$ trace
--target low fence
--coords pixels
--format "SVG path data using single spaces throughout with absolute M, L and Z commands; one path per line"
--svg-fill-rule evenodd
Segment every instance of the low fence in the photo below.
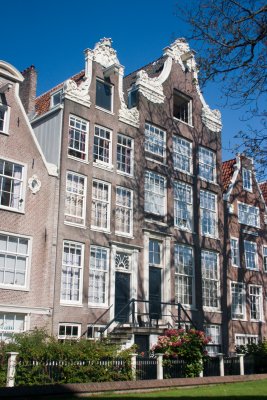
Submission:
M 153 357 L 141 357 L 136 354 L 132 354 L 130 359 L 121 359 L 123 358 L 81 361 L 29 361 L 25 362 L 18 357 L 18 353 L 9 353 L 6 380 L 6 387 L 25 385 L 25 377 L 31 375 L 31 381 L 26 384 L 38 385 L 62 383 L 84 383 L 106 381 L 143 380 L 177 378 L 185 378 L 185 370 L 186 362 L 181 359 L 176 359 L 168 360 L 168 364 L 164 363 L 163 354 L 158 354 Z M 223 376 L 251 374 L 255 373 L 255 367 L 257 364 L 251 356 L 238 355 L 233 357 L 226 357 L 221 354 L 215 357 L 208 357 L 203 363 L 203 369 L 201 376 L 207 377 L 212 376 Z M 267 373 L 267 361 L 266 368 L 261 368 L 260 373 Z

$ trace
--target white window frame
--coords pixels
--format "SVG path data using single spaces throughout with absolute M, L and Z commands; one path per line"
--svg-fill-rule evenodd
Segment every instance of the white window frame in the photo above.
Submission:
M 220 284 L 219 261 L 218 253 L 213 251 L 205 250 L 201 250 L 201 262 L 202 284 L 202 293 L 203 307 L 205 310 L 218 311 L 220 308 Z M 216 261 L 215 268 L 211 270 L 211 267 L 205 268 L 206 257 L 210 256 L 215 257 Z M 207 298 L 205 292 L 209 293 Z M 218 305 L 212 305 L 216 303 Z M 208 289 L 205 291 L 206 287 Z M 211 283 L 213 286 L 212 288 Z M 216 299 L 215 297 L 216 294 Z
M 266 274 L 267 272 L 267 245 L 265 245 L 262 247 L 263 261 L 263 270 Z
M 177 243 L 176 243 L 174 247 L 174 256 L 175 278 L 175 301 L 182 304 L 187 307 L 191 308 L 195 308 L 195 275 L 194 256 L 194 252 L 193 247 Z
M 259 337 L 256 335 L 248 334 L 236 333 L 235 336 L 235 346 L 241 346 L 249 344 L 258 344 L 259 340 Z M 242 344 L 241 342 L 242 340 Z
M 200 221 L 201 235 L 214 238 L 217 238 L 217 227 L 218 223 L 217 206 L 217 196 L 216 194 L 206 190 L 200 190 Z M 203 230 L 203 225 L 206 220 L 206 231 Z M 214 207 L 211 206 L 214 202 Z
M 132 236 L 133 232 L 133 191 L 125 187 L 117 186 L 116 189 L 116 201 L 115 224 L 115 232 L 120 235 L 127 236 Z M 122 194 L 125 193 L 126 197 L 130 202 L 130 204 L 125 200 L 125 196 Z M 122 196 L 123 196 L 124 201 L 120 201 Z M 121 230 L 119 227 L 125 227 Z M 121 192 L 121 196 L 119 193 L 117 192 Z M 120 222 L 119 226 L 118 225 L 119 220 Z M 128 230 L 127 228 L 128 225 Z
M 236 267 L 240 267 L 240 258 L 239 243 L 239 239 L 234 237 L 232 237 L 230 238 L 230 242 L 231 256 L 232 266 Z
M 174 226 L 182 230 L 186 230 L 192 232 L 193 228 L 193 195 L 192 186 L 180 181 L 175 181 L 173 190 L 175 191 L 173 196 L 174 200 Z
M 71 158 L 81 162 L 88 162 L 88 151 L 89 129 L 89 121 L 86 120 L 74 115 L 70 114 L 69 116 L 68 151 L 68 158 Z M 76 144 L 77 148 L 76 149 L 75 145 L 70 146 L 71 141 Z M 71 152 L 76 153 L 81 155 L 70 154 Z
M 9 130 L 10 112 L 10 107 L 6 105 L 1 102 L 1 97 L 0 100 L 0 112 L 1 110 L 3 114 L 3 118 L 0 121 L 2 120 L 3 129 L 0 129 L 0 133 L 9 134 Z
M 91 204 L 92 202 L 91 213 L 91 229 L 108 232 L 110 231 L 110 215 L 111 193 L 111 187 L 110 183 L 94 179 L 92 181 L 92 199 Z M 102 184 L 104 191 L 106 186 L 107 190 L 107 199 L 99 197 L 94 195 L 94 184 L 98 185 L 97 186 L 97 195 Z M 97 225 L 93 223 L 94 220 L 99 221 L 99 211 L 100 209 L 101 224 Z M 103 221 L 103 217 L 104 213 L 106 216 Z M 104 212 L 106 208 L 106 213 Z
M 133 176 L 134 166 L 134 139 L 131 138 L 122 134 L 118 133 L 117 138 L 117 173 L 122 174 L 124 174 L 128 176 Z M 123 157 L 125 160 L 125 162 L 123 162 Z M 129 172 L 127 172 L 128 167 L 129 168 Z M 128 152 L 130 154 L 127 154 L 127 150 Z M 119 150 L 120 147 L 120 152 Z
M 25 164 L 17 162 L 13 160 L 1 158 L 0 161 L 4 166 L 7 163 L 12 164 L 12 176 L 3 173 L 3 169 L 0 169 L 0 209 L 9 210 L 16 212 L 24 213 L 25 205 L 25 181 L 27 174 L 27 169 Z M 10 179 L 10 185 L 12 188 L 9 192 L 5 191 L 6 193 L 10 193 L 11 197 L 9 201 L 14 201 L 18 204 L 6 206 L 1 204 L 2 200 L 2 191 L 4 182 Z M 15 172 L 16 174 L 15 168 L 20 166 L 21 170 L 21 177 L 17 177 L 13 176 Z M 17 191 L 15 201 L 13 198 L 14 194 L 13 190 L 15 184 L 20 186 L 15 190 Z
M 166 192 L 167 194 L 166 185 L 166 178 L 161 175 L 148 170 L 145 170 L 145 179 L 144 186 L 145 184 L 144 193 L 144 208 L 145 212 L 150 213 L 161 216 L 165 216 L 166 212 Z
M 199 159 L 199 171 L 198 175 L 200 178 L 210 182 L 216 182 L 216 156 L 215 152 L 205 147 L 201 146 L 200 145 L 198 153 Z
M 258 321 L 263 321 L 263 304 L 262 291 L 262 287 L 258 285 L 248 285 L 249 291 L 250 314 L 250 320 L 253 321 L 260 322 Z M 252 317 L 252 313 L 255 311 L 258 315 L 258 317 L 254 318 Z M 252 310 L 252 306 L 255 306 L 255 310 Z M 257 290 L 260 292 L 256 293 L 255 291 Z M 254 289 L 254 293 L 253 292 Z
M 58 324 L 58 339 L 61 340 L 76 340 L 80 338 L 81 336 L 81 324 L 75 323 L 65 323 L 63 322 Z M 66 333 L 63 335 L 61 334 L 60 336 L 60 329 L 61 325 L 63 327 L 64 325 L 66 331 L 66 328 L 77 328 L 77 335 L 73 336 L 73 334 L 67 335 Z
M 61 279 L 60 302 L 61 305 L 65 305 L 78 306 L 82 305 L 83 281 L 84 259 L 84 243 L 76 242 L 68 240 L 63 240 L 62 257 L 62 262 Z M 69 255 L 71 249 L 80 249 L 80 264 L 78 265 L 72 264 L 70 259 L 66 264 L 64 261 L 64 251 L 65 247 L 69 247 Z M 75 271 L 78 276 L 78 300 L 74 300 L 63 297 L 63 288 L 66 293 L 73 291 L 72 297 L 75 294 L 75 281 L 72 277 L 69 281 L 69 276 L 75 275 Z M 64 275 L 66 275 L 66 288 L 63 287 L 64 281 Z M 64 270 L 66 270 L 66 274 L 64 274 Z M 67 294 L 64 295 L 67 297 Z
M 101 329 L 105 327 L 105 325 L 97 324 L 88 324 L 87 327 L 86 339 L 89 340 L 97 340 L 101 339 Z M 91 336 L 89 336 L 89 329 L 91 329 Z M 104 336 L 108 335 L 107 334 L 106 330 L 104 333 Z
M 16 235 L 1 231 L 0 232 L 0 236 L 3 236 L 7 238 L 7 249 L 3 250 L 0 249 L 0 260 L 1 258 L 0 275 L 3 270 L 3 277 L 6 272 L 5 266 L 7 257 L 11 258 L 11 257 L 15 259 L 15 263 L 17 264 L 18 259 L 25 258 L 25 281 L 23 285 L 13 284 L 9 283 L 9 284 L 1 282 L 0 285 L 1 289 L 22 290 L 29 290 L 30 270 L 31 264 L 32 242 L 32 238 L 28 236 Z M 23 253 L 16 251 L 12 251 L 8 249 L 8 244 L 11 240 L 17 239 L 18 240 L 17 244 L 21 240 L 27 241 L 27 253 Z M 15 265 L 13 270 L 14 274 L 19 272 Z M 2 271 L 2 269 L 2 262 L 4 267 Z
M 192 126 L 192 99 L 178 90 L 174 89 L 173 95 L 173 118 L 178 121 L 182 122 L 188 125 Z M 179 98 L 184 100 L 184 101 L 187 105 L 187 121 L 186 118 L 178 118 L 178 117 L 174 115 L 175 113 L 174 106 L 175 100 L 175 96 L 179 97 Z
M 252 192 L 252 171 L 250 169 L 242 168 L 242 175 L 243 185 L 243 189 L 247 191 Z
M 11 312 L 6 312 L 0 311 L 0 341 L 8 342 L 12 341 L 12 338 L 13 334 L 18 333 L 25 332 L 26 330 L 26 322 L 27 314 L 16 312 L 15 313 Z M 15 326 L 18 317 L 20 317 L 25 321 L 21 321 L 21 324 L 23 324 L 22 328 L 18 330 Z M 13 316 L 13 323 L 9 326 L 6 322 L 8 319 L 11 320 L 11 316 Z
M 93 156 L 93 162 L 95 166 L 100 166 L 110 168 L 112 167 L 112 130 L 109 129 L 99 125 L 95 125 L 94 130 Z M 107 134 L 110 138 L 102 136 Z
M 61 89 L 57 91 L 52 94 L 51 95 L 50 104 L 50 108 L 53 108 L 60 104 L 61 104 L 62 98 L 62 93 L 63 93 L 62 89 Z M 59 96 L 59 100 L 56 102 L 55 103 L 55 99 L 58 97 L 56 96 Z
M 173 159 L 173 163 L 174 169 L 188 174 L 192 174 L 192 142 L 189 141 L 181 137 L 174 135 L 173 136 L 173 153 L 172 151 Z
M 252 241 L 244 240 L 244 249 L 245 263 L 246 269 L 253 270 L 258 270 L 258 260 L 257 247 L 257 243 Z M 254 260 L 253 262 L 255 266 L 255 268 L 250 266 L 251 265 L 252 257 L 250 254 L 254 254 Z M 252 253 L 252 249 L 253 247 L 254 251 Z
M 204 327 L 205 335 L 211 338 L 211 340 L 206 347 L 206 351 L 207 351 L 209 356 L 215 356 L 220 352 L 221 352 L 222 339 L 221 330 L 221 325 L 215 324 L 205 324 Z
M 244 283 L 231 281 L 231 311 L 232 319 L 235 320 L 246 320 L 246 294 L 245 285 Z
M 83 175 L 76 173 L 72 171 L 66 171 L 66 182 L 65 205 L 65 224 L 77 226 L 85 226 L 86 210 L 86 204 L 87 182 L 87 177 Z M 81 216 L 77 215 L 77 209 L 79 212 L 79 208 L 76 203 L 82 203 L 81 212 Z M 73 207 L 69 206 L 68 202 L 68 196 L 71 202 L 75 203 Z M 68 179 L 69 175 L 73 176 L 72 177 L 72 183 L 70 186 Z M 80 185 L 81 179 L 84 183 L 82 192 Z M 75 178 L 78 183 L 76 183 L 76 188 L 73 184 Z M 69 208 L 69 213 L 66 212 L 67 208 Z
M 163 241 L 153 237 L 149 237 L 148 250 L 148 256 L 149 266 L 160 267 L 158 268 L 163 268 L 164 261 L 163 260 Z M 157 254 L 155 250 L 153 245 L 151 246 L 149 245 L 156 242 L 159 247 L 159 263 L 158 263 L 154 261 L 155 259 L 154 254 Z M 152 254 L 153 262 L 151 262 L 151 261 L 151 256 Z M 152 250 L 151 248 L 152 246 Z
M 108 86 L 111 90 L 111 109 L 105 108 L 98 105 L 97 104 L 96 95 L 95 98 L 95 107 L 98 109 L 111 114 L 113 113 L 114 104 L 114 86 L 111 84 L 105 81 L 100 79 L 96 79 L 96 84 L 97 86 L 97 82 L 102 83 L 104 85 Z
M 89 305 L 95 308 L 99 308 L 108 307 L 109 278 L 110 266 L 110 252 L 108 248 L 102 246 L 92 245 L 90 247 L 89 270 L 89 274 L 88 297 L 88 305 Z M 92 301 L 92 297 L 95 293 L 95 286 L 91 286 L 91 280 L 93 280 L 93 283 L 97 282 L 97 273 L 102 273 L 102 276 L 104 276 L 104 289 L 102 292 L 104 298 L 103 302 L 96 301 Z M 106 256 L 102 261 L 102 257 L 99 262 L 99 259 L 95 256 L 99 253 L 104 254 L 105 252 Z M 94 287 L 93 293 L 91 293 L 91 288 Z M 95 255 L 93 259 L 92 255 L 93 251 Z M 94 259 L 94 265 L 92 262 Z
M 162 161 L 164 161 L 166 156 L 166 131 L 158 127 L 147 122 L 145 124 L 145 151 L 146 151 L 151 154 L 162 158 Z
M 238 220 L 240 224 L 242 224 L 250 226 L 259 228 L 260 226 L 260 220 L 259 216 L 260 216 L 259 208 L 240 202 L 238 202 Z M 250 213 L 252 210 L 252 214 Z

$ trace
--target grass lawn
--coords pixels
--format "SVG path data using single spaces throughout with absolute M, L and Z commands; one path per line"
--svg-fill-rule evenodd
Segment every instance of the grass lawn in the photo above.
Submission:
M 212 385 L 201 387 L 174 389 L 145 393 L 115 394 L 110 393 L 105 395 L 83 396 L 78 398 L 82 399 L 101 399 L 101 400 L 114 398 L 119 399 L 129 399 L 133 398 L 144 399 L 148 398 L 153 399 L 159 399 L 159 398 L 167 400 L 176 398 L 177 399 L 201 399 L 212 398 L 210 399 L 226 398 L 236 400 L 267 400 L 267 379 L 263 380 L 229 384 Z M 61 400 L 73 400 L 79 397 L 71 395 L 69 396 L 60 397 Z M 56 400 L 56 397 L 52 399 L 52 395 L 49 400 Z

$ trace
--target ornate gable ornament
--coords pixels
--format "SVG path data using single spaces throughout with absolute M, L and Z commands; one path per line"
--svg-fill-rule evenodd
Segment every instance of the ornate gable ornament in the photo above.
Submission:
M 91 102 L 89 92 L 89 90 L 91 82 L 91 77 L 86 77 L 84 81 L 78 86 L 76 82 L 73 80 L 69 79 L 64 83 L 63 88 L 63 94 L 64 98 L 67 98 L 73 101 L 86 106 L 90 108 Z

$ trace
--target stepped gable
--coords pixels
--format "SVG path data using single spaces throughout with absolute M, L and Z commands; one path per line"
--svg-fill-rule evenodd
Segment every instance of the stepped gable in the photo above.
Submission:
M 50 105 L 51 93 L 55 92 L 55 91 L 60 89 L 63 88 L 64 82 L 66 81 L 64 81 L 51 89 L 47 92 L 43 94 L 36 98 L 35 104 L 36 116 L 40 116 L 44 114 L 49 111 L 50 107 Z M 69 78 L 70 79 L 76 82 L 78 86 L 82 81 L 85 74 L 84 70 L 82 70 L 82 71 Z
M 236 159 L 233 159 L 225 161 L 222 164 L 222 176 L 223 192 L 226 192 L 228 188 L 232 178 L 234 171 L 234 166 L 236 163 Z
M 262 194 L 266 204 L 267 206 L 267 181 L 260 183 L 259 185 L 262 192 Z

